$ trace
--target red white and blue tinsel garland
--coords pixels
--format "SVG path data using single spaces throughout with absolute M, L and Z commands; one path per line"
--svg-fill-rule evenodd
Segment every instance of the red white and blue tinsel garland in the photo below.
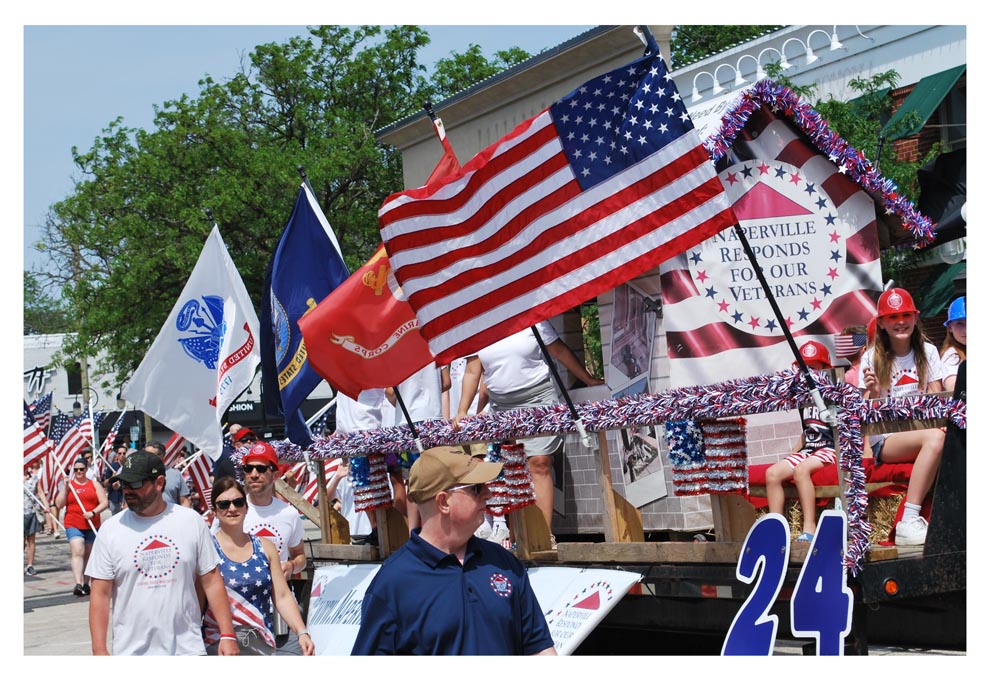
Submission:
M 793 370 L 700 386 L 683 387 L 656 394 L 641 393 L 597 402 L 577 403 L 575 407 L 588 432 L 659 424 L 675 420 L 704 420 L 792 410 L 811 399 L 809 389 L 802 376 Z M 862 465 L 863 441 L 860 424 L 896 420 L 946 419 L 960 429 L 966 429 L 966 404 L 947 397 L 927 395 L 880 402 L 865 402 L 855 387 L 845 383 L 834 385 L 824 372 L 812 372 L 824 399 L 835 404 L 839 412 L 839 462 L 849 484 L 847 494 L 850 536 L 845 562 L 855 576 L 868 548 L 869 525 L 866 520 L 865 474 Z M 447 444 L 502 441 L 548 434 L 577 432 L 566 405 L 552 405 L 478 415 L 464 418 L 461 431 L 454 431 L 446 420 L 436 419 L 417 425 L 424 448 Z M 316 438 L 308 452 L 312 459 L 352 458 L 371 453 L 409 451 L 417 446 L 407 425 L 369 431 Z M 271 442 L 282 460 L 297 461 L 304 459 L 301 449 L 287 441 Z
M 717 162 L 724 157 L 755 110 L 766 104 L 776 115 L 782 113 L 804 133 L 812 144 L 818 149 L 847 176 L 863 189 L 881 201 L 887 213 L 897 215 L 905 228 L 916 237 L 915 247 L 925 246 L 934 239 L 934 226 L 931 220 L 916 210 L 912 202 L 899 194 L 896 184 L 879 173 L 862 151 L 856 149 L 830 129 L 828 122 L 814 109 L 788 88 L 768 79 L 763 79 L 742 94 L 733 108 L 724 115 L 719 130 L 703 142 L 713 161 Z
M 486 461 L 503 463 L 503 468 L 498 478 L 489 483 L 488 487 L 492 495 L 487 502 L 488 511 L 494 516 L 501 517 L 513 511 L 535 503 L 535 492 L 528 466 L 526 453 L 522 444 L 495 444 L 489 447 Z

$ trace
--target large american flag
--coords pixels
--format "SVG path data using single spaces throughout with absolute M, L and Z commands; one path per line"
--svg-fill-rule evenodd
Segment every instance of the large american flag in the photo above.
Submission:
M 53 392 L 50 392 L 31 403 L 30 408 L 32 414 L 39 427 L 43 432 L 47 433 L 51 420 L 51 409 Z
M 388 197 L 379 212 L 380 228 L 397 278 L 418 316 L 421 331 L 440 365 L 471 354 L 497 340 L 568 309 L 622 283 L 734 223 L 733 211 L 654 42 L 643 58 L 586 83 L 473 158 L 458 175 Z
M 23 463 L 25 467 L 37 460 L 53 453 L 52 443 L 36 421 L 28 405 L 25 400 L 24 405 L 24 459 Z

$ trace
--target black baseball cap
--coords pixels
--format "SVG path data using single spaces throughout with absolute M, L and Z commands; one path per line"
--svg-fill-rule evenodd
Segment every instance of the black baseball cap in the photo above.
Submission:
M 145 451 L 131 451 L 122 464 L 120 472 L 110 478 L 110 482 L 139 483 L 165 474 L 165 468 L 161 458 L 156 454 Z

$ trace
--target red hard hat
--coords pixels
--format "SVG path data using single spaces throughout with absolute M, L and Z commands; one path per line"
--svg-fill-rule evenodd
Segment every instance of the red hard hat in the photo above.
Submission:
M 831 357 L 827 348 L 822 343 L 811 340 L 803 344 L 799 349 L 800 354 L 806 363 L 815 362 L 820 362 L 824 364 L 828 367 L 832 367 Z M 797 361 L 793 365 L 797 367 Z
M 274 448 L 268 442 L 258 442 L 252 446 L 248 453 L 243 456 L 243 463 L 247 463 L 253 461 L 262 461 L 272 466 L 278 467 L 278 457 Z
M 884 292 L 880 297 L 878 303 L 878 317 L 908 312 L 918 314 L 919 312 L 915 306 L 913 299 L 910 293 L 904 289 L 898 288 L 893 288 Z

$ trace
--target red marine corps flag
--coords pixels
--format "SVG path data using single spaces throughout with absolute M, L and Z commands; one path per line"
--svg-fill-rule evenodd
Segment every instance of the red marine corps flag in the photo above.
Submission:
M 434 360 L 425 341 L 419 333 L 416 316 L 403 296 L 393 275 L 383 246 L 379 246 L 375 254 L 310 312 L 303 316 L 298 323 L 309 351 L 309 363 L 334 388 L 355 399 L 363 389 L 395 386 Z

